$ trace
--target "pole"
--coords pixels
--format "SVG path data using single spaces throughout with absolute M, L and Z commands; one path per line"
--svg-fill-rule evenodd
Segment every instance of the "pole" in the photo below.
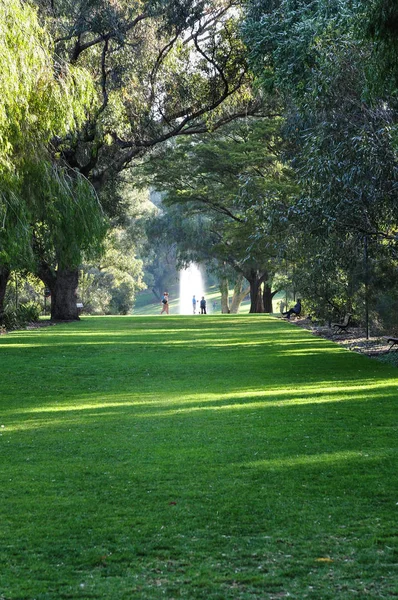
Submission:
M 16 271 L 15 273 L 15 307 L 17 310 L 18 306 L 18 279 Z
M 366 333 L 366 339 L 369 340 L 369 328 L 370 330 L 369 323 L 369 272 L 368 249 L 368 238 L 365 234 L 364 243 L 364 248 L 365 270 L 365 311 Z

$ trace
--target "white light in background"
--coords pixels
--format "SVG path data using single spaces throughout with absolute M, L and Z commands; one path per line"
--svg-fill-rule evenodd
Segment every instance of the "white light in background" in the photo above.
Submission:
M 179 275 L 180 281 L 180 315 L 186 315 L 193 314 L 193 305 L 192 300 L 194 294 L 198 302 L 197 303 L 196 313 L 200 312 L 199 303 L 201 297 L 205 295 L 204 290 L 203 279 L 201 271 L 198 265 L 193 263 L 187 268 L 182 270 Z

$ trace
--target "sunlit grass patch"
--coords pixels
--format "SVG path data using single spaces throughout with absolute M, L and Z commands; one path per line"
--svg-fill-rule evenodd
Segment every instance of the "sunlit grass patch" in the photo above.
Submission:
M 81 322 L 27 332 L 17 332 L 1 337 L 0 438 L 3 459 L 0 469 L 2 495 L 0 539 L 1 578 L 0 599 L 118 598 L 258 599 L 280 597 L 330 599 L 393 597 L 395 590 L 396 546 L 396 403 L 398 395 L 397 371 L 274 319 L 262 316 L 205 317 L 154 317 L 84 318 Z

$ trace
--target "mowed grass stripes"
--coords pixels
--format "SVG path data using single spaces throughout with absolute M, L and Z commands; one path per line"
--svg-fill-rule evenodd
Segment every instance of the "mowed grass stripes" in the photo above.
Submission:
M 117 599 L 269 599 L 286 597 L 301 599 L 391 598 L 397 595 L 397 425 L 398 371 L 353 353 L 287 323 L 260 315 L 231 316 L 91 317 L 76 323 L 10 334 L 0 337 L 0 444 L 1 451 L 0 600 Z

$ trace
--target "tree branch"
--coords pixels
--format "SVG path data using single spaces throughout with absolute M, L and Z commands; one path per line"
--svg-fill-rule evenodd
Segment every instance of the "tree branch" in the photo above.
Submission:
M 102 112 L 108 104 L 108 94 L 106 85 L 108 73 L 106 69 L 106 56 L 108 51 L 109 43 L 109 39 L 106 39 L 104 45 L 101 58 L 101 86 L 103 98 L 103 102 L 99 112 Z
M 104 42 L 120 36 L 120 34 L 124 35 L 130 31 L 140 22 L 149 17 L 148 13 L 143 12 L 136 17 L 131 23 L 127 24 L 119 30 L 115 30 L 106 34 L 102 34 L 84 43 L 81 43 L 81 39 L 82 31 L 77 34 L 73 30 L 69 35 L 56 39 L 55 44 L 57 45 L 62 42 L 70 41 L 73 37 L 77 36 L 77 38 L 70 56 L 70 61 L 72 64 L 76 62 L 82 53 L 93 46 L 98 45 Z

